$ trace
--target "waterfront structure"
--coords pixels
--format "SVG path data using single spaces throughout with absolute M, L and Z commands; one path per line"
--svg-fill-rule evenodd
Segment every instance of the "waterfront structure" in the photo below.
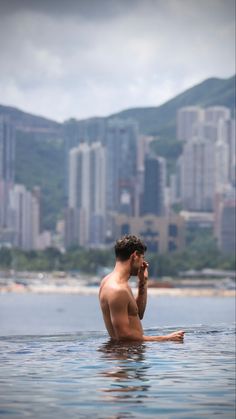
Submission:
M 126 234 L 134 234 L 142 238 L 147 245 L 148 251 L 163 254 L 168 252 L 184 250 L 185 245 L 185 221 L 179 214 L 173 214 L 163 217 L 159 217 L 152 215 L 146 215 L 138 217 L 129 217 L 125 215 L 119 215 L 117 214 L 114 219 L 115 227 L 115 239 Z
M 72 244 L 75 244 L 87 247 L 102 243 L 104 242 L 104 232 L 105 202 L 105 181 L 106 171 L 105 148 L 99 143 L 94 143 L 90 145 L 83 143 L 77 147 L 72 149 L 69 156 L 69 191 L 68 208 L 66 212 L 66 228 L 66 247 Z
M 141 214 L 151 214 L 159 216 L 165 215 L 165 198 L 166 176 L 166 163 L 164 158 L 155 156 L 148 154 L 145 159 L 144 178 L 144 188 L 143 195 L 141 203 Z

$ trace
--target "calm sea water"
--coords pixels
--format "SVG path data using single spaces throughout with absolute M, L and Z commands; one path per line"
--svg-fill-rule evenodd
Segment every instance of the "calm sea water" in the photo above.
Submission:
M 0 416 L 5 418 L 20 418 L 24 417 L 43 418 L 122 418 L 210 418 L 216 416 L 224 418 L 235 418 L 235 303 L 233 298 L 173 297 L 149 297 L 144 324 L 146 334 L 165 334 L 180 327 L 185 329 L 186 336 L 183 344 L 173 342 L 136 344 L 112 344 L 109 340 L 103 325 L 96 296 L 66 295 L 27 295 L 8 294 L 0 296 Z

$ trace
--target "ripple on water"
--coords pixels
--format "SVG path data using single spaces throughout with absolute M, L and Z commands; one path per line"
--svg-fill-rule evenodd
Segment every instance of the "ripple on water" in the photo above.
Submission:
M 37 418 L 53 416 L 61 417 L 98 418 L 138 418 L 163 416 L 177 418 L 211 417 L 217 414 L 223 417 L 234 417 L 234 394 L 235 374 L 234 366 L 235 344 L 235 325 L 221 325 L 216 327 L 200 325 L 183 328 L 186 334 L 184 343 L 167 342 L 163 343 L 129 343 L 115 344 L 108 340 L 104 332 L 89 332 L 42 336 L 9 336 L 0 338 L 1 352 L 1 391 L 0 396 L 1 408 L 0 415 L 9 417 L 30 416 Z M 145 331 L 146 334 L 162 334 L 163 330 L 151 328 Z M 167 327 L 163 332 L 167 333 L 174 329 Z

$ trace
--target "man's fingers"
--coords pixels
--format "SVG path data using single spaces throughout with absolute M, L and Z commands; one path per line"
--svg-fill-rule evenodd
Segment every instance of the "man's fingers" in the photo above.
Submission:
M 181 331 L 176 332 L 176 336 L 177 340 L 183 340 L 184 338 L 184 336 L 185 332 L 181 330 Z

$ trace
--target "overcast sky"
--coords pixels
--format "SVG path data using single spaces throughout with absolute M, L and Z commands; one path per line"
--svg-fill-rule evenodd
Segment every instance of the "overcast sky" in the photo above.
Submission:
M 209 77 L 227 78 L 235 74 L 235 25 L 234 0 L 0 0 L 0 103 L 16 107 L 29 112 L 62 121 L 71 117 L 81 118 L 107 115 L 130 107 L 155 106 L 163 103 L 177 94 Z

